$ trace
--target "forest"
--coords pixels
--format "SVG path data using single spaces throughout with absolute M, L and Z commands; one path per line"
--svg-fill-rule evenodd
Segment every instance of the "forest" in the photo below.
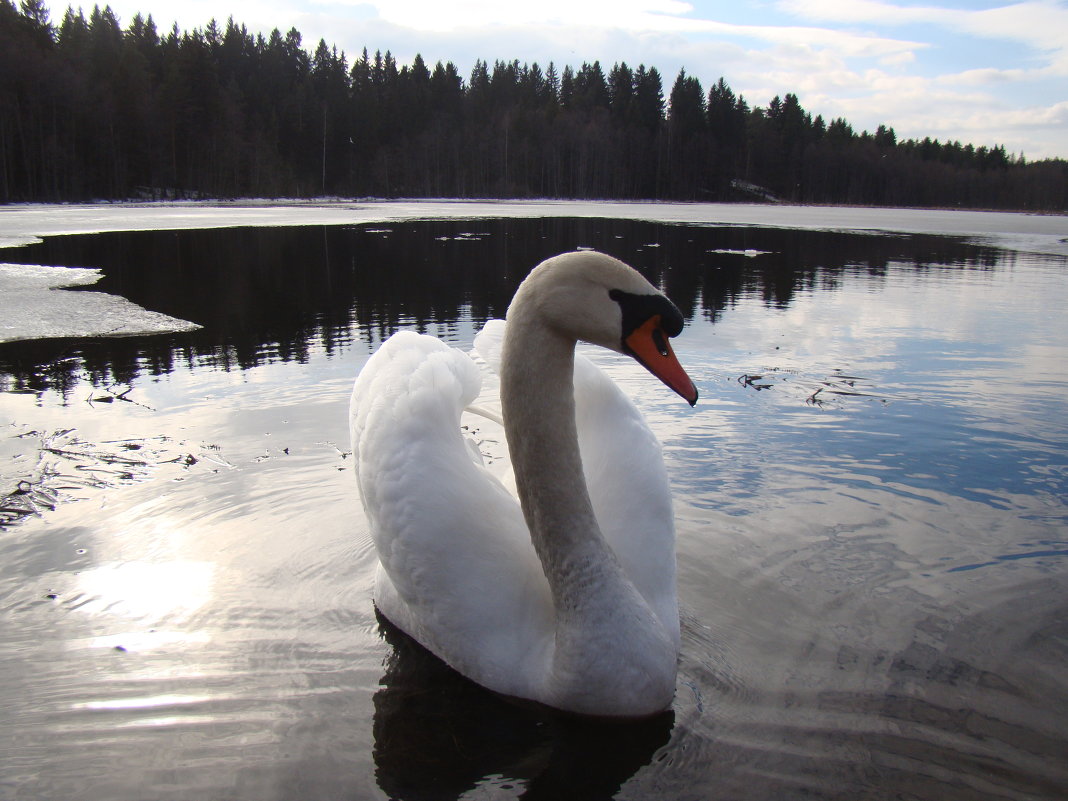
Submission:
M 858 133 L 844 118 L 826 120 L 805 110 L 792 92 L 753 107 L 720 77 L 705 88 L 698 77 L 681 70 L 669 87 L 655 66 L 588 63 L 579 66 L 478 60 L 466 78 L 452 62 L 398 64 L 389 51 L 363 52 L 353 61 L 323 40 L 309 50 L 296 29 L 255 35 L 233 19 L 191 31 L 159 31 L 151 17 L 135 16 L 124 29 L 110 7 L 94 7 L 89 16 L 69 7 L 57 24 L 42 0 L 0 0 L 0 202 L 253 197 L 396 197 L 641 199 L 815 203 L 1065 211 L 1068 207 L 1068 160 L 1029 161 L 993 147 L 927 139 L 899 141 L 889 124 Z

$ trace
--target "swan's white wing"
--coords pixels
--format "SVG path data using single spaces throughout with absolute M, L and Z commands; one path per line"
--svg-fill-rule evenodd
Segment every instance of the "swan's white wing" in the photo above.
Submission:
M 358 483 L 382 567 L 375 598 L 383 614 L 460 671 L 492 689 L 525 696 L 530 689 L 517 685 L 523 672 L 516 666 L 545 658 L 551 643 L 551 604 L 547 583 L 537 560 L 517 501 L 473 457 L 459 427 L 462 410 L 479 394 L 479 368 L 469 356 L 433 338 L 403 331 L 386 341 L 363 368 L 355 384 L 349 413 Z
M 474 336 L 474 350 L 489 366 L 490 370 L 499 375 L 501 371 L 501 352 L 504 348 L 504 331 L 507 325 L 503 319 L 486 320 L 486 325 Z
M 588 359 L 579 354 L 576 358 L 575 373 L 576 416 L 583 467 L 598 523 L 633 584 L 677 642 L 678 624 L 674 519 L 671 494 L 660 443 L 635 405 L 614 380 Z
M 674 519 L 670 489 L 660 443 L 635 405 L 614 380 L 587 358 L 577 353 L 575 368 L 576 417 L 583 467 L 595 513 L 602 531 L 619 558 L 628 576 L 669 631 L 678 637 Z M 499 370 L 505 327 L 505 321 L 490 320 L 475 340 L 475 351 L 494 371 Z
M 480 332 L 476 336 L 474 342 L 474 348 L 478 355 L 487 363 L 494 373 L 499 374 L 506 322 L 499 319 L 492 319 L 487 321 Z

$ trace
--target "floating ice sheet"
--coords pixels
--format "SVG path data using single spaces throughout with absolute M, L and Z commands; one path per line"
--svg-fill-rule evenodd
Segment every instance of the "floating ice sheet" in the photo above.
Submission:
M 5 297 L 12 292 L 46 290 L 66 287 L 90 285 L 99 280 L 101 272 L 97 269 L 60 267 L 53 266 L 0 263 L 0 292 L 3 292 Z
M 121 297 L 100 292 L 66 292 L 63 287 L 91 285 L 101 278 L 99 270 L 38 265 L 0 264 L 0 342 L 30 339 L 68 337 L 124 336 L 194 330 L 200 325 L 147 310 Z
M 713 254 L 734 255 L 741 255 L 749 258 L 753 258 L 762 255 L 766 255 L 772 252 L 755 249 L 738 249 L 718 248 L 706 251 Z

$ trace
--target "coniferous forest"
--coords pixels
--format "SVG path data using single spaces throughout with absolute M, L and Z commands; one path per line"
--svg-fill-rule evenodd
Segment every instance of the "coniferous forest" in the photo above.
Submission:
M 705 88 L 698 77 L 681 72 L 667 82 L 654 66 L 548 65 L 477 61 L 468 75 L 451 62 L 398 64 L 389 52 L 362 53 L 353 61 L 323 41 L 307 49 L 298 30 L 255 35 L 233 20 L 191 31 L 158 31 L 151 17 L 135 16 L 124 29 L 110 8 L 67 11 L 55 22 L 42 0 L 0 0 L 0 202 L 193 197 L 525 197 L 728 201 L 744 200 L 1065 211 L 1068 207 L 1068 160 L 1028 161 L 1004 149 L 930 139 L 898 141 L 892 126 L 857 133 L 846 120 L 812 116 L 791 92 L 754 107 L 719 78 Z

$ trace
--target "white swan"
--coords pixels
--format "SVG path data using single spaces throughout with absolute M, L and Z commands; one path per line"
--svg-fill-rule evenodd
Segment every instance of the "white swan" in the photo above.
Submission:
M 668 708 L 674 696 L 679 640 L 674 533 L 670 494 L 659 445 L 632 403 L 603 372 L 574 352 L 577 339 L 633 356 L 693 405 L 698 392 L 671 351 L 667 338 L 681 332 L 683 318 L 675 306 L 632 268 L 604 254 L 586 251 L 559 255 L 537 266 L 520 286 L 507 312 L 507 325 L 492 320 L 476 340 L 476 349 L 490 362 L 500 361 L 500 402 L 519 502 L 471 453 L 460 430 L 460 414 L 480 393 L 480 370 L 473 358 L 431 337 L 401 331 L 386 341 L 361 370 L 352 393 L 350 420 L 357 479 L 380 562 L 375 601 L 382 614 L 461 673 L 491 690 L 574 712 L 607 716 L 643 716 Z

